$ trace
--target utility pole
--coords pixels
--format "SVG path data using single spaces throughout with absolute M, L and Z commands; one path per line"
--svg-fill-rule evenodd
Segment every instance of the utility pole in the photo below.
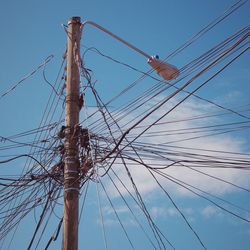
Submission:
M 78 250 L 78 221 L 79 199 L 79 151 L 78 147 L 79 123 L 79 113 L 80 109 L 79 104 L 79 92 L 80 74 L 79 70 L 80 54 L 81 21 L 80 17 L 73 17 L 69 19 L 67 35 L 68 36 L 67 43 L 67 60 L 66 99 L 66 127 L 64 131 L 65 138 L 64 147 L 65 151 L 64 156 L 64 205 L 63 228 L 63 235 L 62 250 Z
M 137 52 L 148 58 L 148 62 L 165 80 L 170 80 L 179 75 L 179 72 L 177 68 L 158 59 L 158 57 L 152 57 L 147 54 L 99 25 L 91 21 L 87 21 L 82 24 L 80 17 L 73 17 L 69 19 L 67 34 L 67 71 L 66 88 L 67 92 L 66 97 L 66 126 L 60 132 L 65 139 L 64 142 L 64 204 L 63 227 L 63 235 L 62 250 L 78 250 L 78 222 L 80 170 L 82 176 L 86 175 L 89 169 L 93 167 L 92 159 L 89 159 L 89 139 L 88 130 L 80 128 L 79 123 L 79 114 L 83 101 L 79 94 L 80 72 L 80 46 L 81 30 L 84 25 L 89 24 L 99 29 Z M 79 148 L 80 147 L 85 149 L 85 156 L 81 158 L 81 171 L 80 169 Z

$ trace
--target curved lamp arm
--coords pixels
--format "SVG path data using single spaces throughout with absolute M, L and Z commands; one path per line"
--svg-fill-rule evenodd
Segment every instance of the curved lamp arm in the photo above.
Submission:
M 104 32 L 112 37 L 117 40 L 124 44 L 128 47 L 139 53 L 148 59 L 148 63 L 153 69 L 157 71 L 157 72 L 163 79 L 167 80 L 171 80 L 176 78 L 179 74 L 179 70 L 174 66 L 163 61 L 159 60 L 159 56 L 151 56 L 128 42 L 119 37 L 103 27 L 91 21 L 86 21 L 81 24 L 81 31 L 82 31 L 85 25 L 88 24 L 93 26 Z
M 81 24 L 81 29 L 83 29 L 86 24 L 92 25 L 93 26 L 99 29 L 112 37 L 129 47 L 139 53 L 145 57 L 149 59 L 151 56 L 144 52 L 128 42 L 119 37 L 103 27 L 91 21 L 86 21 Z

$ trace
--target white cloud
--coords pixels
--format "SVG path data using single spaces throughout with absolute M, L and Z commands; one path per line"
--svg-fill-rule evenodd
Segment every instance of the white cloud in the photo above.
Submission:
M 106 206 L 102 208 L 105 215 L 108 215 L 115 214 L 115 212 L 118 214 L 125 214 L 129 212 L 129 208 L 126 206 L 122 206 L 114 207 L 114 210 L 113 208 L 109 206 Z
M 207 218 L 209 218 L 220 215 L 221 213 L 219 209 L 214 206 L 209 206 L 211 205 L 204 207 L 201 211 L 201 215 L 202 215 Z
M 195 137 L 200 134 L 185 134 L 171 133 L 171 131 L 175 131 L 179 129 L 186 131 L 185 129 L 223 123 L 222 118 L 209 116 L 214 112 L 218 112 L 218 109 L 213 109 L 212 105 L 198 102 L 190 99 L 177 108 L 174 112 L 168 115 L 167 117 L 160 121 L 163 124 L 151 127 L 150 132 L 162 131 L 167 130 L 169 135 L 152 137 L 141 138 L 138 140 L 148 143 L 152 143 L 160 147 L 166 143 L 165 145 L 200 149 L 201 151 L 190 149 L 180 149 L 181 155 L 171 156 L 166 153 L 165 158 L 171 157 L 174 160 L 182 159 L 183 160 L 190 160 L 190 156 L 185 156 L 184 153 L 191 153 L 207 155 L 210 161 L 217 157 L 224 158 L 230 157 L 223 151 L 244 153 L 244 146 L 247 141 L 238 136 L 236 137 L 231 134 L 222 134 L 218 136 L 212 136 L 197 138 L 191 140 L 187 140 L 191 137 Z M 177 179 L 210 193 L 217 195 L 238 191 L 235 187 L 184 167 L 174 165 L 162 171 L 165 173 Z M 139 191 L 145 198 L 151 195 L 155 195 L 157 189 L 157 195 L 163 194 L 157 183 L 146 168 L 133 162 L 126 160 L 131 175 Z M 204 172 L 209 175 L 214 176 L 247 188 L 250 188 L 250 173 L 243 171 L 227 168 L 227 163 L 224 168 L 199 168 L 199 170 Z M 122 181 L 123 184 L 114 176 L 110 173 L 114 180 L 122 195 L 128 195 L 128 191 L 135 194 L 134 189 L 123 165 L 121 164 L 114 164 L 113 169 Z M 188 196 L 193 197 L 193 194 L 179 185 L 177 185 L 166 179 L 155 174 L 158 180 L 164 188 L 176 195 Z M 150 124 L 154 121 L 170 108 L 169 105 L 174 105 L 169 103 L 163 107 L 151 116 L 144 122 L 140 125 Z M 158 161 L 154 159 L 147 159 L 143 158 L 144 163 L 153 166 L 158 163 L 163 163 L 167 165 L 172 162 L 167 160 Z M 120 196 L 113 184 L 109 181 L 106 182 L 108 192 L 114 197 Z M 140 128 L 130 132 L 128 138 L 130 140 L 144 128 Z M 128 120 L 137 120 L 136 114 L 130 114 Z M 195 160 L 199 160 L 199 158 L 192 158 Z M 245 158 L 250 159 L 247 155 Z M 190 118 L 198 118 L 196 119 L 188 119 Z M 173 148 L 169 148 L 170 152 Z M 121 163 L 118 159 L 117 163 Z M 145 106 L 144 109 L 149 108 Z M 164 124 L 163 122 L 169 122 Z
M 155 218 L 172 217 L 176 216 L 180 216 L 180 214 L 177 210 L 176 208 L 172 207 L 164 207 L 154 206 L 150 208 L 150 214 Z M 182 212 L 186 215 L 190 216 L 194 214 L 194 210 L 191 208 L 180 208 L 181 212 Z
M 118 216 L 124 226 L 135 226 L 137 225 L 134 219 L 132 219 L 130 211 L 128 207 L 126 206 L 118 206 L 113 208 L 109 206 L 106 206 L 102 208 L 103 221 L 100 219 L 97 220 L 97 224 L 102 225 L 103 222 L 105 226 L 119 226 L 120 224 L 119 220 L 117 219 L 117 215 Z
M 158 218 L 158 217 L 162 218 L 168 216 L 172 217 L 174 216 L 178 216 L 179 213 L 178 212 L 175 208 L 169 208 L 157 207 L 155 206 L 150 209 L 150 213 L 154 218 Z

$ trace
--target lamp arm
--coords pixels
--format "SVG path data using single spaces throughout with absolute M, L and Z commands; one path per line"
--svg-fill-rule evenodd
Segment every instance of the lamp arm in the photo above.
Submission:
M 145 57 L 149 59 L 150 58 L 152 57 L 143 51 L 139 49 L 133 45 L 119 37 L 108 30 L 97 24 L 91 21 L 86 21 L 81 24 L 81 30 L 83 30 L 84 26 L 87 24 L 91 25 L 99 29 L 112 37 L 129 47 L 139 53 Z

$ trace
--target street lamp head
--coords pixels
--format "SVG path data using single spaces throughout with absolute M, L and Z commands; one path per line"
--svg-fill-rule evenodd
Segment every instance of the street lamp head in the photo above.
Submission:
M 165 62 L 160 60 L 158 56 L 150 56 L 152 57 L 148 58 L 148 63 L 163 79 L 168 80 L 172 80 L 178 77 L 179 73 L 179 70 L 174 66 Z

